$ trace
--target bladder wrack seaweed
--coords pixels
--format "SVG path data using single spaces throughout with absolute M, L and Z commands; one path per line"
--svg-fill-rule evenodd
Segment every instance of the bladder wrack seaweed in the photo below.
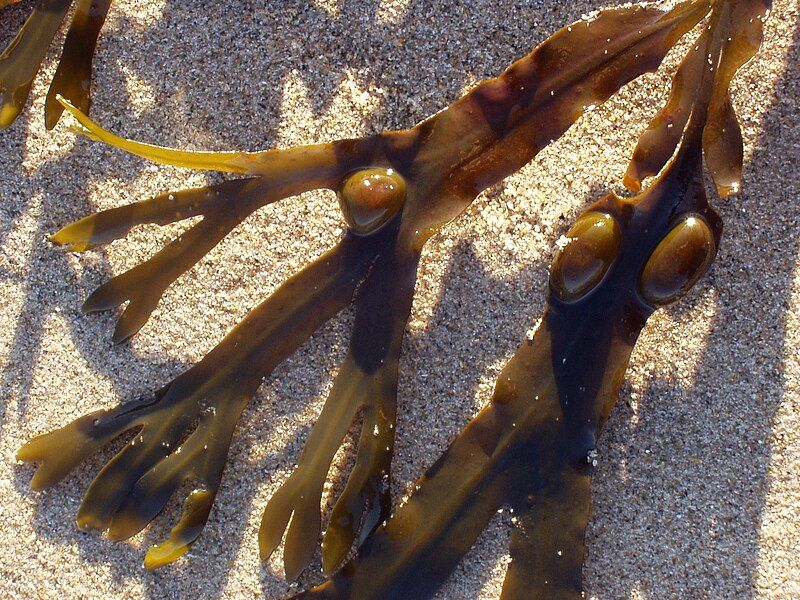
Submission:
M 642 73 L 655 70 L 672 46 L 707 14 L 710 3 L 691 0 L 666 11 L 640 6 L 609 10 L 560 30 L 498 77 L 482 83 L 458 101 L 413 128 L 325 144 L 259 152 L 185 152 L 126 140 L 103 129 L 63 97 L 58 100 L 78 120 L 83 134 L 160 163 L 244 175 L 213 186 L 177 192 L 88 216 L 51 236 L 54 242 L 80 252 L 122 237 L 135 226 L 148 223 L 166 224 L 197 216 L 201 219 L 149 260 L 101 285 L 85 302 L 85 311 L 110 309 L 128 303 L 117 323 L 113 341 L 122 342 L 143 327 L 166 289 L 257 208 L 312 189 L 335 190 L 349 230 L 332 250 L 292 277 L 244 319 L 206 357 L 150 397 L 84 417 L 59 430 L 35 438 L 19 451 L 20 459 L 40 463 L 31 485 L 47 487 L 117 436 L 135 429 L 135 437 L 94 479 L 81 506 L 77 521 L 82 527 L 107 531 L 113 539 L 125 539 L 144 528 L 185 480 L 198 484 L 169 540 L 147 552 L 146 565 L 153 568 L 177 558 L 201 532 L 219 486 L 231 436 L 243 409 L 264 378 L 326 321 L 354 301 L 355 317 L 350 346 L 319 419 L 312 429 L 295 472 L 273 496 L 264 513 L 259 538 L 262 556 L 269 556 L 286 534 L 284 561 L 287 577 L 294 580 L 309 563 L 321 533 L 320 496 L 332 459 L 358 412 L 364 417 L 354 467 L 337 502 L 322 542 L 324 570 L 335 571 L 358 536 L 362 539 L 390 516 L 390 464 L 393 451 L 399 352 L 413 297 L 417 267 L 424 243 L 439 228 L 459 215 L 482 191 L 522 167 L 583 114 Z M 554 288 L 561 289 L 560 306 L 569 307 L 617 273 L 615 244 L 632 245 L 626 219 L 648 204 L 609 198 L 585 230 L 599 236 L 585 246 L 604 250 L 607 263 L 590 273 L 582 272 L 581 257 L 565 252 Z M 655 290 L 666 275 L 658 262 L 643 287 Z M 481 460 L 465 465 L 464 475 L 482 472 Z M 498 493 L 492 502 L 506 500 L 500 487 L 489 487 Z M 714 232 L 715 221 L 710 213 L 705 218 Z M 510 398 L 505 411 L 517 410 Z
M 728 195 L 739 189 L 742 166 L 741 140 L 727 89 L 735 72 L 756 53 L 761 41 L 763 22 L 771 7 L 768 0 L 715 1 L 709 23 L 677 71 L 670 101 L 640 139 L 625 182 L 639 190 L 642 176 L 660 173 L 647 189 L 628 199 L 612 193 L 591 205 L 567 233 L 568 242 L 552 262 L 548 307 L 533 338 L 524 343 L 501 372 L 491 402 L 465 428 L 417 484 L 411 499 L 369 537 L 355 557 L 327 582 L 297 597 L 342 599 L 353 598 L 409 599 L 431 597 L 465 554 L 500 506 L 510 505 L 515 514 L 508 569 L 500 598 L 581 598 L 584 535 L 590 512 L 590 482 L 596 455 L 596 440 L 614 404 L 634 345 L 648 317 L 660 306 L 675 301 L 692 287 L 713 262 L 722 234 L 722 221 L 707 201 L 703 181 L 703 157 L 721 195 Z

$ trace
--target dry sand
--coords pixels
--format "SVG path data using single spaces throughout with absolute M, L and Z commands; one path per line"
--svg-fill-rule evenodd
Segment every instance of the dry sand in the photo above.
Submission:
M 314 193 L 259 211 L 169 290 L 146 328 L 128 345 L 112 347 L 113 314 L 83 316 L 78 307 L 94 286 L 149 256 L 182 228 L 143 228 L 105 249 L 74 256 L 52 246 L 44 236 L 89 212 L 204 183 L 215 176 L 155 165 L 74 136 L 62 123 L 52 134 L 43 130 L 42 103 L 58 50 L 53 47 L 32 92 L 33 104 L 13 128 L 0 134 L 0 319 L 0 596 L 4 598 L 284 598 L 292 589 L 282 580 L 279 555 L 262 567 L 257 556 L 257 527 L 265 502 L 291 471 L 344 352 L 352 316 L 348 311 L 325 327 L 271 376 L 246 411 L 231 449 L 224 483 L 206 531 L 184 559 L 152 574 L 141 567 L 144 549 L 166 533 L 179 514 L 176 500 L 147 532 L 122 545 L 78 531 L 72 522 L 83 492 L 108 452 L 50 491 L 30 493 L 31 468 L 17 463 L 13 454 L 24 441 L 88 412 L 152 391 L 209 351 L 235 323 L 288 276 L 334 243 L 343 228 L 331 194 Z M 714 269 L 683 302 L 652 317 L 635 352 L 622 395 L 601 440 L 585 573 L 586 590 L 592 598 L 800 598 L 800 242 L 800 116 L 800 18 L 797 0 L 776 0 L 762 52 L 737 79 L 734 96 L 747 146 L 744 195 L 717 204 L 726 224 L 725 240 Z M 482 78 L 496 74 L 560 26 L 611 2 L 510 1 L 442 2 L 325 0 L 191 2 L 187 0 L 116 0 L 97 52 L 93 114 L 104 126 L 137 139 L 195 149 L 256 149 L 321 141 L 413 124 L 456 98 Z M 495 375 L 543 309 L 547 270 L 555 242 L 578 211 L 602 191 L 618 185 L 638 134 L 665 99 L 677 51 L 658 74 L 646 76 L 594 111 L 522 171 L 477 200 L 467 213 L 432 239 L 426 248 L 401 366 L 396 497 L 429 465 L 475 410 L 487 401 Z M 498 598 L 511 516 L 500 513 L 439 595 L 447 599 Z M 6 44 L 34 2 L 27 0 L 2 12 L 0 45 Z M 304 586 L 321 580 L 318 563 L 301 578 Z

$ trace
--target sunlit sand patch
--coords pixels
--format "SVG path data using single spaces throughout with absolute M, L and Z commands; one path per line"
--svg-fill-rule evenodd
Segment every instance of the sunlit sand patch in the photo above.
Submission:
M 330 16 L 333 17 L 337 17 L 341 12 L 341 8 L 342 0 L 312 0 L 310 3 L 324 11 Z
M 377 11 L 377 19 L 379 23 L 386 25 L 395 25 L 401 22 L 406 16 L 408 12 L 410 4 L 410 0 L 397 0 L 389 3 L 381 2 Z
M 308 89 L 305 80 L 295 71 L 290 72 L 283 84 L 283 91 L 280 109 L 281 118 L 278 136 L 280 146 L 286 146 L 321 142 L 338 137 L 355 137 L 369 132 L 369 122 L 364 120 L 364 115 L 373 113 L 380 108 L 383 91 L 379 88 L 363 89 L 355 71 L 347 69 L 336 93 L 330 103 L 321 114 L 317 114 L 310 99 L 312 92 Z
M 120 69 L 125 78 L 125 83 L 129 101 L 129 109 L 134 115 L 138 117 L 143 115 L 154 108 L 157 100 L 155 92 L 152 85 L 144 78 L 139 75 L 132 69 L 124 65 L 120 65 Z

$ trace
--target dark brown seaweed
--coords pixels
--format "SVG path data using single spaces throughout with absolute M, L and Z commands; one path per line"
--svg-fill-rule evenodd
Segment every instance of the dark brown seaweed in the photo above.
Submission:
M 707 201 L 703 181 L 703 149 L 709 170 L 721 162 L 705 136 L 734 73 L 721 65 L 742 65 L 757 50 L 769 4 L 766 0 L 715 2 L 709 26 L 679 69 L 673 96 L 662 115 L 680 106 L 680 132 L 676 137 L 666 130 L 658 141 L 675 140 L 677 151 L 647 190 L 627 200 L 612 193 L 587 208 L 567 234 L 569 242 L 554 259 L 547 309 L 533 338 L 524 342 L 498 378 L 492 400 L 465 428 L 419 482 L 412 497 L 366 540 L 355 557 L 328 581 L 298 598 L 407 599 L 431 597 L 470 547 L 499 507 L 509 504 L 516 516 L 510 543 L 511 558 L 501 596 L 503 600 L 535 598 L 581 598 L 585 530 L 590 514 L 590 479 L 596 459 L 596 440 L 614 404 L 634 345 L 646 321 L 656 308 L 676 300 L 690 289 L 713 262 L 722 232 L 722 221 Z M 742 172 L 735 153 L 725 151 L 722 173 Z M 681 101 L 681 85 L 690 79 L 696 82 L 691 103 Z M 638 166 L 646 164 L 639 153 Z
M 356 316 L 349 351 L 321 415 L 309 437 L 295 472 L 267 505 L 260 532 L 260 552 L 266 558 L 280 542 L 287 527 L 284 561 L 288 578 L 294 578 L 309 564 L 321 532 L 320 496 L 331 461 L 357 413 L 364 415 L 356 462 L 323 541 L 323 566 L 330 572 L 338 566 L 361 531 L 362 537 L 389 516 L 390 461 L 393 453 L 399 352 L 411 304 L 422 245 L 436 230 L 459 215 L 480 192 L 522 167 L 592 106 L 600 104 L 633 78 L 657 68 L 670 48 L 709 11 L 709 3 L 692 0 L 667 11 L 638 6 L 609 10 L 560 30 L 499 77 L 488 80 L 449 107 L 411 129 L 320 145 L 252 153 L 185 152 L 126 140 L 102 129 L 66 100 L 61 100 L 88 136 L 161 163 L 247 175 L 244 179 L 161 197 L 93 215 L 60 230 L 51 240 L 78 251 L 124 236 L 132 227 L 144 223 L 168 223 L 199 215 L 204 218 L 150 260 L 102 285 L 86 302 L 85 310 L 103 310 L 129 302 L 117 325 L 114 341 L 123 341 L 143 326 L 165 289 L 254 210 L 286 197 L 319 187 L 337 191 L 349 230 L 336 250 L 299 273 L 254 311 L 202 361 L 167 385 L 155 398 L 79 420 L 63 429 L 35 439 L 20 451 L 20 459 L 41 462 L 33 483 L 38 487 L 53 483 L 86 456 L 126 430 L 141 426 L 146 439 L 129 445 L 97 476 L 82 505 L 79 523 L 96 530 L 109 528 L 113 538 L 128 537 L 146 525 L 183 480 L 200 480 L 199 493 L 188 504 L 190 533 L 182 521 L 168 546 L 148 555 L 148 567 L 175 559 L 199 533 L 216 490 L 235 421 L 261 380 L 320 326 L 355 298 Z M 176 457 L 175 443 L 200 419 L 200 423 L 183 446 L 202 447 L 203 471 L 189 458 Z
M 27 100 L 33 81 L 52 42 L 74 0 L 41 0 L 18 34 L 0 56 L 0 129 L 10 126 L 21 112 Z M 85 113 L 89 111 L 92 68 L 92 60 L 99 33 L 110 7 L 111 0 L 77 0 L 75 13 L 68 31 L 59 63 L 48 93 L 45 108 L 45 124 L 48 129 L 53 129 L 64 109 L 56 99 L 60 94 Z M 0 8 L 10 2 L 0 1 Z

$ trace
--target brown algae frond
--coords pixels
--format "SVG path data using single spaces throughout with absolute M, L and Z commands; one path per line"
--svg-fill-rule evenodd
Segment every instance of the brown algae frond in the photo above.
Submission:
M 36 75 L 48 50 L 74 0 L 41 0 L 23 25 L 17 35 L 0 55 L 0 129 L 9 127 L 23 110 Z M 89 111 L 92 70 L 92 60 L 98 37 L 111 5 L 111 0 L 77 0 L 74 14 L 64 44 L 61 56 L 46 99 L 45 108 L 45 125 L 52 130 L 64 110 L 57 98 L 60 94 L 85 113 Z M 0 0 L 0 9 L 11 2 Z
M 500 598 L 581 598 L 586 528 L 590 515 L 591 477 L 597 459 L 596 441 L 614 405 L 634 346 L 649 316 L 659 307 L 678 299 L 702 277 L 714 260 L 722 233 L 722 221 L 707 200 L 703 179 L 703 160 L 723 196 L 735 180 L 727 175 L 741 173 L 736 136 L 730 137 L 724 151 L 707 140 L 734 72 L 757 48 L 769 2 L 722 0 L 714 4 L 710 22 L 676 76 L 676 83 L 686 79 L 686 64 L 700 65 L 692 75 L 697 83 L 677 133 L 650 127 L 634 157 L 634 173 L 649 172 L 642 166 L 675 142 L 651 185 L 628 200 L 611 193 L 587 208 L 567 235 L 569 241 L 553 262 L 547 309 L 533 338 L 524 342 L 498 378 L 492 401 L 468 424 L 415 486 L 415 494 L 366 540 L 353 559 L 325 583 L 296 597 L 300 598 L 409 600 L 432 597 L 476 540 L 500 506 L 510 506 L 514 514 L 509 564 Z M 645 156 L 640 150 L 651 143 L 656 152 Z M 736 63 L 732 71 L 720 67 Z
M 189 168 L 214 170 L 245 176 L 202 188 L 180 191 L 91 215 L 58 231 L 51 240 L 79 252 L 122 237 L 141 223 L 167 224 L 193 217 L 202 218 L 150 259 L 101 285 L 84 303 L 84 311 L 110 310 L 127 302 L 114 331 L 114 342 L 123 342 L 144 326 L 165 290 L 256 209 L 315 188 L 336 191 L 348 229 L 336 246 L 292 277 L 254 309 L 206 357 L 151 396 L 81 418 L 59 430 L 35 438 L 19 451 L 19 459 L 40 463 L 31 485 L 42 487 L 53 484 L 83 460 L 126 431 L 136 430 L 135 438 L 100 471 L 87 492 L 77 518 L 82 527 L 108 531 L 112 539 L 125 539 L 144 528 L 185 480 L 197 482 L 197 488 L 185 505 L 185 515 L 166 543 L 149 552 L 146 565 L 153 567 L 177 558 L 201 532 L 220 482 L 230 440 L 241 412 L 262 381 L 326 321 L 354 302 L 355 316 L 349 349 L 321 414 L 311 430 L 295 471 L 267 504 L 259 535 L 261 554 L 268 557 L 285 536 L 284 563 L 288 579 L 295 579 L 311 561 L 322 532 L 321 494 L 332 460 L 358 413 L 363 421 L 354 467 L 336 504 L 322 543 L 324 569 L 334 571 L 355 544 L 389 517 L 391 474 L 397 400 L 398 360 L 411 307 L 422 245 L 433 232 L 461 214 L 482 191 L 530 162 L 542 148 L 562 135 L 589 106 L 600 104 L 637 76 L 657 68 L 671 47 L 709 12 L 709 3 L 691 0 L 666 11 L 640 5 L 603 11 L 594 18 L 559 30 L 499 77 L 487 80 L 461 99 L 413 128 L 322 144 L 259 152 L 187 152 L 126 140 L 101 128 L 65 98 L 59 101 L 77 118 L 85 135 L 157 162 Z M 588 276 L 595 288 L 609 277 L 601 273 Z M 573 296 L 588 291 L 563 279 Z M 480 468 L 479 462 L 465 462 L 464 473 Z

